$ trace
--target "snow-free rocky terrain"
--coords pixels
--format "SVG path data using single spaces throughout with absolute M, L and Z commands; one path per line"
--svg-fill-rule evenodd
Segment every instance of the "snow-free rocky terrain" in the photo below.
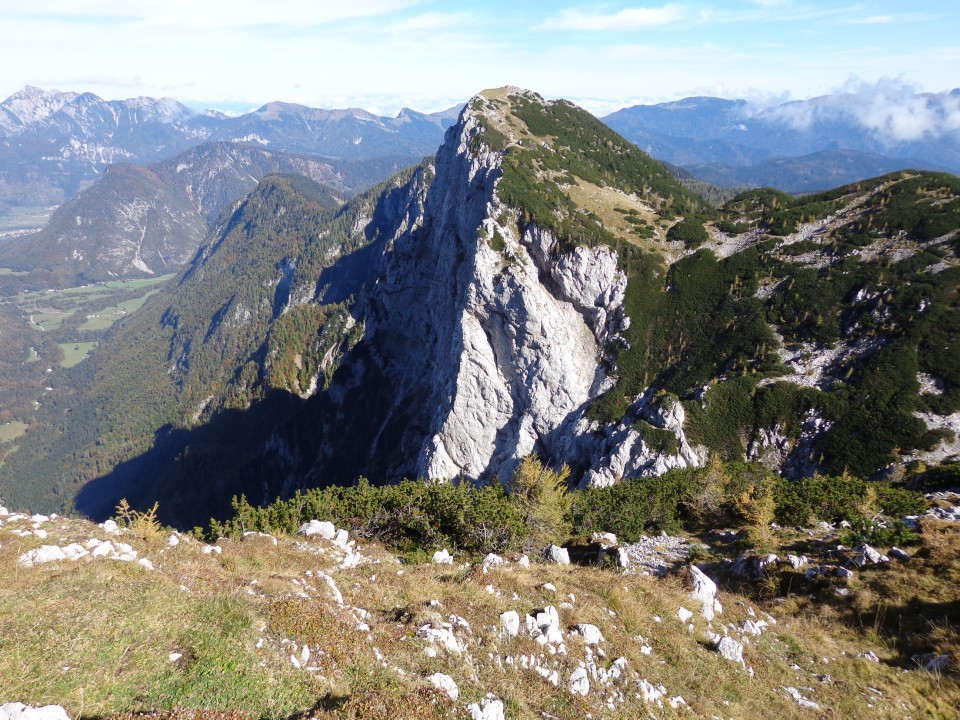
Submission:
M 664 536 L 621 547 L 613 535 L 599 534 L 593 546 L 618 558 L 614 566 L 570 565 L 566 550 L 551 547 L 544 557 L 466 557 L 442 551 L 414 563 L 321 520 L 304 523 L 294 537 L 251 532 L 211 544 L 160 527 L 151 517 L 126 515 L 99 525 L 66 517 L 18 514 L 0 510 L 0 717 L 11 720 L 62 720 L 64 713 L 73 718 L 159 710 L 177 717 L 335 717 L 380 718 L 457 717 L 490 720 L 505 718 L 683 718 L 687 717 L 890 718 L 948 717 L 960 694 L 947 673 L 955 659 L 934 653 L 904 662 L 875 636 L 765 598 L 759 588 L 778 572 L 792 573 L 825 603 L 865 593 L 872 579 L 924 563 L 922 555 L 867 547 L 817 556 L 756 555 L 692 565 L 689 554 L 698 540 Z M 836 541 L 832 527 L 804 531 L 825 546 Z

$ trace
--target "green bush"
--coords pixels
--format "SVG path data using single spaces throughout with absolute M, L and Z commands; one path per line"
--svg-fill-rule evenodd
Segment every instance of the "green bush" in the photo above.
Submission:
M 673 533 L 682 528 L 680 509 L 682 499 L 693 489 L 694 473 L 688 470 L 675 470 L 662 476 L 632 479 L 604 488 L 588 488 L 575 493 L 571 510 L 573 525 L 577 533 L 612 532 L 622 541 L 634 542 L 646 534 L 663 531 Z
M 354 536 L 378 540 L 403 551 L 444 547 L 477 554 L 518 549 L 529 533 L 517 504 L 510 499 L 502 485 L 496 482 L 482 487 L 464 483 L 405 481 L 395 485 L 375 486 L 362 477 L 355 486 L 333 487 L 299 492 L 290 500 L 278 500 L 265 507 L 252 507 L 243 496 L 234 499 L 235 516 L 223 523 L 211 521 L 209 535 L 235 537 L 247 531 L 294 534 L 301 523 L 314 519 L 328 520 L 351 531 Z
M 686 248 L 696 248 L 709 240 L 709 235 L 703 225 L 703 219 L 695 216 L 686 218 L 672 226 L 668 231 L 666 237 L 668 241 L 678 241 L 683 243 Z
M 855 518 L 850 521 L 850 527 L 841 532 L 840 539 L 843 544 L 849 546 L 856 546 L 864 543 L 879 547 L 914 545 L 921 543 L 921 536 L 899 520 L 887 525 L 865 518 Z

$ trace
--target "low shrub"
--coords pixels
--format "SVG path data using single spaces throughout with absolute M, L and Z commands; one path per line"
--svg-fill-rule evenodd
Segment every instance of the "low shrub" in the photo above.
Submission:
M 247 531 L 295 533 L 300 524 L 312 519 L 328 520 L 351 531 L 354 536 L 379 540 L 403 551 L 445 547 L 473 553 L 500 552 L 518 548 L 530 532 L 519 509 L 498 481 L 482 487 L 466 483 L 435 483 L 407 480 L 395 485 L 375 486 L 362 477 L 355 486 L 333 487 L 299 492 L 289 500 L 278 500 L 265 507 L 254 507 L 242 496 L 233 500 L 235 515 L 224 523 L 211 520 L 209 535 L 237 536 Z

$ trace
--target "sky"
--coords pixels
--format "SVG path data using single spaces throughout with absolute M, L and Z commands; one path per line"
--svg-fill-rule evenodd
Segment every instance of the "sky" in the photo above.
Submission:
M 893 86 L 919 92 L 943 92 L 960 86 L 960 4 L 953 0 L 834 2 L 815 0 L 694 0 L 586 3 L 528 0 L 117 0 L 0 0 L 0 99 L 27 85 L 64 91 L 89 91 L 107 99 L 171 97 L 192 106 L 239 113 L 276 99 L 324 108 L 358 107 L 391 116 L 403 107 L 435 112 L 463 102 L 482 89 L 510 84 L 532 89 L 549 98 L 567 97 L 599 115 L 630 105 L 673 100 L 696 95 L 743 98 L 766 104 L 852 90 L 862 93 Z

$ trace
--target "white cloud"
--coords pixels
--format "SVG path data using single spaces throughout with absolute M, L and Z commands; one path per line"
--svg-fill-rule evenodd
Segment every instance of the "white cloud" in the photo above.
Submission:
M 847 21 L 849 24 L 872 25 L 889 24 L 893 22 L 893 17 L 889 15 L 877 15 L 873 16 L 858 18 L 853 18 Z
M 629 8 L 613 13 L 586 12 L 575 9 L 564 9 L 558 15 L 548 18 L 537 28 L 544 30 L 618 31 L 629 31 L 666 25 L 677 22 L 685 17 L 685 12 L 682 6 L 674 3 L 655 8 Z
M 469 23 L 472 16 L 466 13 L 438 13 L 434 12 L 404 19 L 387 26 L 385 30 L 392 33 L 414 33 L 446 31 L 452 28 L 463 27 Z
M 807 129 L 820 122 L 829 122 L 837 120 L 854 121 L 888 145 L 925 139 L 934 139 L 960 132 L 960 96 L 945 94 L 920 94 L 916 87 L 899 79 L 885 78 L 875 83 L 865 83 L 861 81 L 849 81 L 838 93 L 809 101 L 781 105 L 766 112 L 765 116 L 799 129 Z
M 156 28 L 202 29 L 249 28 L 277 26 L 297 28 L 328 25 L 348 20 L 385 16 L 415 5 L 417 0 L 351 0 L 347 2 L 337 2 L 310 0 L 272 0 L 269 4 L 258 0 L 151 0 L 45 0 L 25 10 L 5 10 L 5 14 L 24 19 L 41 20 L 58 23 L 121 22 Z

